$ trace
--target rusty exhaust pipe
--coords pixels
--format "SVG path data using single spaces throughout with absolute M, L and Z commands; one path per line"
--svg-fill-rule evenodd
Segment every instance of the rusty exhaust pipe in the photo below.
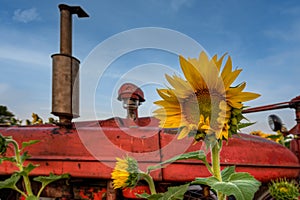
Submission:
M 52 88 L 52 114 L 59 117 L 59 126 L 70 126 L 73 118 L 79 117 L 79 71 L 80 61 L 76 58 L 72 56 L 72 15 L 75 14 L 80 18 L 89 16 L 81 7 L 77 6 L 70 6 L 63 4 L 59 4 L 60 14 L 60 53 L 52 55 Z

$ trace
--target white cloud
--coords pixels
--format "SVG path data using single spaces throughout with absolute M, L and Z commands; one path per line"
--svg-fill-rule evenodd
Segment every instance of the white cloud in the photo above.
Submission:
M 27 48 L 20 47 L 9 45 L 4 45 L 0 47 L 0 59 L 5 59 L 17 62 L 22 62 L 33 65 L 45 66 L 46 64 L 48 67 L 49 63 L 46 61 L 50 61 L 50 56 L 46 53 L 36 50 L 31 50 Z
M 24 10 L 19 9 L 15 10 L 14 13 L 13 20 L 20 22 L 27 23 L 33 21 L 39 20 L 40 18 L 39 14 L 37 12 L 36 8 L 33 8 Z

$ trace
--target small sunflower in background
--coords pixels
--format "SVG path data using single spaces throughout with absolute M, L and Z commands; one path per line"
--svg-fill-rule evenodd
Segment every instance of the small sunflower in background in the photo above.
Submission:
M 270 185 L 269 183 L 269 191 L 272 197 L 273 197 L 277 200 L 298 200 L 299 195 L 300 197 L 299 189 L 299 185 L 294 180 L 288 181 L 287 179 L 283 178 L 275 181 L 272 181 Z
M 116 165 L 112 173 L 111 173 L 113 181 L 113 185 L 114 189 L 120 188 L 131 187 L 135 186 L 139 179 L 139 174 L 140 170 L 139 170 L 137 161 L 134 158 L 130 157 L 125 157 L 124 159 L 118 158 L 116 158 L 117 162 L 116 161 Z
M 269 137 L 274 135 L 275 134 L 265 133 L 259 130 L 255 131 L 250 132 L 251 135 L 261 136 L 260 137 L 275 141 L 275 142 L 279 141 L 277 139 L 269 138 Z
M 288 148 L 290 148 L 290 142 L 297 137 L 297 136 L 290 134 L 286 134 L 280 131 L 277 131 L 276 134 L 265 133 L 259 130 L 257 131 L 253 131 L 249 133 L 252 135 L 260 136 L 260 137 L 268 139 L 280 144 Z
M 244 118 L 241 111 L 244 107 L 243 102 L 255 99 L 261 95 L 243 91 L 246 86 L 245 82 L 239 84 L 235 86 L 231 86 L 242 70 L 240 69 L 232 69 L 232 62 L 229 55 L 223 69 L 221 69 L 222 63 L 226 53 L 219 60 L 216 54 L 210 60 L 205 52 L 201 52 L 198 59 L 194 58 L 190 58 L 186 59 L 181 56 L 179 57 L 180 65 L 186 80 L 176 75 L 171 76 L 167 75 L 165 76 L 171 87 L 164 89 L 156 90 L 162 99 L 154 103 L 161 107 L 154 111 L 154 116 L 160 120 L 160 127 L 165 128 L 179 128 L 178 140 L 188 136 L 193 136 L 196 141 L 204 140 L 206 136 L 212 136 L 217 139 L 223 139 L 227 140 L 231 135 L 236 133 L 239 128 L 240 121 Z
M 156 190 L 153 178 L 149 175 L 150 171 L 146 172 L 144 172 L 139 169 L 138 162 L 132 157 L 126 156 L 128 157 L 122 158 L 124 159 L 118 158 L 116 158 L 117 161 L 112 173 L 111 172 L 111 177 L 113 181 L 113 188 L 116 189 L 120 188 L 121 189 L 128 188 L 132 188 L 136 186 L 139 181 L 143 180 L 147 182 L 148 183 L 151 194 L 156 194 Z

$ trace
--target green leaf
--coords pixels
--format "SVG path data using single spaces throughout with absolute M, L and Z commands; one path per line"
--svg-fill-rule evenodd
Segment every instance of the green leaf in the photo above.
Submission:
M 40 165 L 34 165 L 31 163 L 30 163 L 25 167 L 22 169 L 24 170 L 18 173 L 23 176 L 28 176 L 30 172 L 34 169 Z
M 1 165 L 3 161 L 7 161 L 15 163 L 16 161 L 15 157 L 1 157 L 0 159 L 0 163 Z
M 229 178 L 234 172 L 235 174 L 235 166 L 232 166 L 224 168 L 221 172 L 222 181 L 226 182 L 226 180 L 227 182 Z
M 31 195 L 27 197 L 26 200 L 39 200 L 39 198 L 33 195 Z
M 206 178 L 196 178 L 195 181 L 192 181 L 191 184 L 196 185 L 201 185 L 201 184 L 210 186 L 216 183 L 217 181 L 218 183 L 218 179 L 213 176 Z
M 270 135 L 265 138 L 274 139 L 278 139 L 283 136 L 280 135 Z
M 9 178 L 3 181 L 0 181 L 0 189 L 8 188 L 13 189 L 17 188 L 16 187 L 16 184 L 19 180 L 20 179 L 20 175 L 15 173 L 16 174 L 11 174 L 13 175 Z
M 172 187 L 169 187 L 167 192 L 165 192 L 162 198 L 162 200 L 178 200 L 176 199 L 180 200 L 183 199 L 184 195 L 187 190 L 189 186 L 189 184 L 186 184 L 184 185 Z
M 51 172 L 49 176 L 42 176 L 36 177 L 32 180 L 39 182 L 43 183 L 42 184 L 42 186 L 45 186 L 55 181 L 62 179 L 67 179 L 71 176 L 69 174 L 55 175 L 52 173 Z
M 213 189 L 224 194 L 228 196 L 231 195 L 235 196 L 236 199 L 243 200 L 252 200 L 254 196 L 254 193 L 258 190 L 261 183 L 248 173 L 242 172 L 238 173 L 235 173 L 231 174 L 227 182 L 216 182 L 210 185 L 212 189 Z
M 256 123 L 257 122 L 251 122 L 247 123 L 239 123 L 238 126 L 238 130 L 243 129 L 241 128 L 245 128 L 252 125 Z
M 22 145 L 21 150 L 22 150 L 27 147 L 31 145 L 35 144 L 39 142 L 39 140 L 29 140 L 31 141 L 23 142 Z
M 152 195 L 145 193 L 143 194 L 136 194 L 137 197 L 146 199 L 151 200 L 158 200 L 162 198 L 163 197 L 163 193 L 154 194 Z
M 157 169 L 165 167 L 163 165 L 174 162 L 180 160 L 194 159 L 201 160 L 204 162 L 206 162 L 206 156 L 204 152 L 205 151 L 199 150 L 201 151 L 197 151 L 185 153 L 174 157 L 163 162 L 162 162 L 158 165 L 148 167 L 148 171 L 154 170 Z
M 228 196 L 233 195 L 236 199 L 241 200 L 252 200 L 256 191 L 258 190 L 261 184 L 261 183 L 248 173 L 243 172 L 239 172 L 239 173 L 234 172 L 235 168 L 233 165 L 222 170 L 221 174 L 223 182 L 221 182 L 216 178 L 212 176 L 207 178 L 197 178 L 190 184 L 202 184 L 210 186 L 213 190 L 220 192 Z
M 179 186 L 169 187 L 167 191 L 164 193 L 152 194 L 154 195 L 145 194 L 137 195 L 138 197 L 145 198 L 149 200 L 182 200 L 184 196 L 184 195 L 187 190 L 189 186 L 189 184 L 184 184 Z
M 30 158 L 32 156 L 28 155 L 28 152 L 27 151 L 25 152 L 21 155 L 21 163 L 24 163 L 26 159 Z

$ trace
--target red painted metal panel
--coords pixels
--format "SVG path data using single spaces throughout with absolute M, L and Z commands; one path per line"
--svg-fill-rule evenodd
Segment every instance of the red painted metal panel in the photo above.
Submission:
M 135 126 L 130 121 L 123 119 L 116 118 L 109 120 L 77 123 L 76 128 L 70 129 L 66 129 L 51 125 L 0 128 L 0 133 L 13 136 L 19 142 L 35 139 L 40 140 L 40 143 L 28 147 L 29 154 L 33 156 L 28 160 L 41 166 L 32 171 L 32 175 L 46 175 L 52 172 L 59 174 L 64 173 L 70 173 L 72 177 L 106 179 L 110 179 L 110 174 L 115 164 L 115 157 L 120 157 L 128 155 L 133 156 L 138 160 L 141 169 L 146 170 L 147 166 L 156 164 L 179 154 L 200 149 L 205 149 L 201 142 L 194 144 L 192 138 L 189 139 L 177 140 L 176 135 L 164 132 L 157 128 L 157 121 L 146 118 L 137 123 L 145 126 Z M 288 149 L 271 141 L 255 136 L 241 134 L 240 136 L 236 136 L 229 140 L 228 144 L 224 143 L 221 155 L 221 163 L 222 167 L 233 165 L 237 166 L 237 171 L 246 171 L 250 173 L 260 180 L 265 181 L 279 177 L 298 177 L 300 169 L 298 158 Z M 160 181 L 174 181 L 179 182 L 192 180 L 196 177 L 210 176 L 207 170 L 201 162 L 193 160 L 185 160 L 169 165 L 163 169 L 154 171 L 152 174 L 155 180 Z M 8 163 L 0 165 L 0 175 L 5 175 L 13 172 L 16 169 Z M 99 131 L 99 124 L 102 128 Z
M 221 165 L 223 168 L 227 166 L 235 165 L 237 171 L 249 172 L 259 180 L 264 182 L 279 177 L 287 177 L 296 178 L 299 176 L 300 168 L 299 161 L 296 155 L 294 154 L 288 149 L 272 141 L 255 136 L 244 134 L 239 134 L 230 139 L 227 145 L 224 141 L 221 153 Z M 205 166 L 200 161 L 192 160 L 185 160 L 170 165 L 163 169 L 163 181 L 188 181 L 192 180 L 196 177 L 206 177 L 210 175 Z M 174 146 L 170 146 L 170 142 L 173 138 L 173 136 L 168 134 L 161 134 L 161 144 L 163 147 L 169 145 L 173 150 L 162 148 L 162 154 L 163 160 L 168 159 L 179 153 L 194 151 L 201 149 L 205 149 L 201 142 L 194 145 L 188 146 L 193 141 L 190 139 L 185 139 L 178 141 L 174 141 Z M 208 151 L 207 154 L 208 160 L 210 160 L 210 154 Z
M 46 175 L 52 172 L 59 174 L 64 173 L 69 173 L 74 177 L 89 178 L 110 179 L 110 174 L 115 164 L 116 157 L 120 157 L 128 155 L 134 156 L 139 162 L 141 169 L 146 170 L 147 166 L 155 164 L 160 162 L 159 140 L 157 128 L 149 128 L 145 127 L 139 128 L 124 128 L 104 127 L 100 132 L 98 127 L 93 122 L 84 123 L 85 127 L 79 125 L 77 129 L 64 129 L 51 125 L 20 127 L 16 127 L 0 128 L 0 134 L 13 136 L 19 143 L 30 140 L 40 140 L 40 142 L 27 148 L 31 157 L 28 161 L 41 165 L 32 171 L 31 175 Z M 0 176 L 11 173 L 16 169 L 9 163 L 0 164 Z M 160 170 L 155 171 L 157 172 L 151 173 L 156 180 L 161 180 Z M 111 120 L 106 124 L 113 124 Z M 8 152 L 10 155 L 12 152 Z

